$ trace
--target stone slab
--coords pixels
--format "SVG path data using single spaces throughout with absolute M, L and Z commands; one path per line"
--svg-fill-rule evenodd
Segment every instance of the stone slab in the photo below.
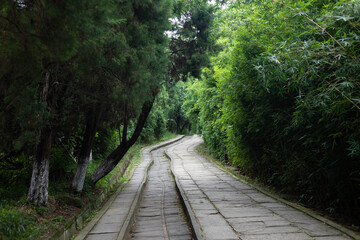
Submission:
M 300 211 L 289 206 L 265 194 L 248 184 L 239 181 L 221 170 L 201 156 L 195 153 L 194 148 L 203 141 L 199 136 L 194 136 L 174 146 L 171 146 L 167 152 L 171 159 L 175 176 L 179 179 L 179 187 L 183 190 L 186 199 L 190 206 L 190 210 L 195 217 L 197 223 L 201 229 L 204 239 L 238 239 L 253 240 L 251 239 L 271 240 L 292 239 L 297 240 L 318 239 L 328 240 L 332 238 L 338 240 L 344 240 L 349 238 L 343 236 L 338 230 L 331 227 L 316 219 L 309 217 Z

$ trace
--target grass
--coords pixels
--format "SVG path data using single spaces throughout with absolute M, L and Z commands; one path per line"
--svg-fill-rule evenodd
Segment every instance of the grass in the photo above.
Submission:
M 4 238 L 7 239 L 30 239 L 35 237 L 39 235 L 41 228 L 38 227 L 35 220 L 33 216 L 19 210 L 15 208 L 12 208 L 7 206 L 7 207 L 0 209 L 0 230 L 1 234 L 0 239 Z

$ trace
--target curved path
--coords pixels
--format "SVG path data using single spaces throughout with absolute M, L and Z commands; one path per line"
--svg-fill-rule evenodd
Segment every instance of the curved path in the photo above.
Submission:
M 136 167 L 130 180 L 125 185 L 121 186 L 94 218 L 76 236 L 75 240 L 119 240 L 126 239 L 133 223 L 135 214 L 139 204 L 148 176 L 149 169 L 154 162 L 151 152 L 178 141 L 183 137 L 177 137 L 177 138 L 143 149 L 141 154 L 142 160 L 140 164 Z
M 253 187 L 220 170 L 213 164 L 196 153 L 193 149 L 203 141 L 200 136 L 192 136 L 181 139 L 181 137 L 142 150 L 142 161 L 135 170 L 133 176 L 123 188 L 118 190 L 106 205 L 78 235 L 74 240 L 89 239 L 98 239 L 102 240 L 111 239 L 151 239 L 178 240 L 186 239 L 233 240 L 237 239 L 250 240 L 343 240 L 351 239 L 339 231 L 283 203 L 260 192 Z M 174 175 L 175 181 L 171 178 L 169 167 Z M 183 213 L 180 205 L 184 205 L 186 214 Z M 191 232 L 186 222 L 187 218 L 190 222 Z M 164 157 L 164 150 L 170 161 Z M 360 239 L 357 234 L 353 239 Z M 178 198 L 177 191 L 179 193 L 180 203 Z
M 149 239 L 181 240 L 192 239 L 186 219 L 177 195 L 175 183 L 170 173 L 170 164 L 169 159 L 165 158 L 164 153 L 166 148 L 161 148 L 151 152 L 151 158 L 153 159 L 154 163 L 149 172 L 146 186 L 143 193 L 143 198 L 140 204 L 139 210 L 131 236 L 131 239 Z
M 329 226 L 260 192 L 249 185 L 237 180 L 219 169 L 196 153 L 193 148 L 203 141 L 199 136 L 193 136 L 178 144 L 172 145 L 167 149 L 167 155 L 171 158 L 173 171 L 184 194 L 184 201 L 187 202 L 191 209 L 187 209 L 193 217 L 200 232 L 198 238 L 209 239 L 219 239 L 268 240 L 272 239 L 277 240 L 308 240 L 312 239 L 325 240 L 344 240 L 349 239 L 340 232 Z

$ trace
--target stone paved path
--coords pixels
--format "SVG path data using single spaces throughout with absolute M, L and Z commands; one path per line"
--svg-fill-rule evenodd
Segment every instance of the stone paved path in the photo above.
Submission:
M 145 185 L 149 168 L 153 162 L 150 153 L 154 150 L 177 141 L 182 138 L 179 137 L 144 149 L 141 154 L 142 156 L 142 161 L 136 168 L 131 178 L 124 188 L 120 189 L 114 194 L 100 211 L 86 227 L 80 231 L 74 240 L 81 240 L 85 239 L 90 240 L 120 240 L 125 239 L 129 232 L 132 224 L 135 213 L 139 204 L 139 201 Z
M 255 240 L 308 240 L 312 239 L 325 240 L 344 240 L 349 239 L 340 232 L 317 220 L 282 203 L 261 193 L 252 187 L 236 179 L 220 170 L 212 164 L 194 152 L 194 147 L 202 142 L 200 136 L 193 136 L 178 144 L 170 146 L 166 154 L 171 158 L 173 171 L 176 176 L 181 188 L 185 195 L 184 200 L 189 203 L 191 209 L 189 211 L 193 216 L 201 233 L 199 238 L 208 239 L 230 240 L 232 239 Z
M 165 158 L 164 154 L 165 148 L 161 148 L 150 153 L 154 163 L 149 172 L 146 186 L 143 193 L 143 196 L 132 233 L 131 239 L 157 240 L 160 239 L 183 240 L 192 239 L 188 225 L 177 195 L 175 183 L 169 171 L 170 165 L 169 159 Z
M 77 236 L 74 240 L 91 239 L 109 240 L 136 239 L 169 239 L 180 240 L 184 239 L 233 240 L 237 239 L 250 240 L 343 240 L 350 239 L 337 230 L 307 215 L 260 192 L 251 186 L 236 179 L 220 170 L 214 165 L 194 152 L 194 148 L 203 141 L 199 136 L 191 136 L 178 142 L 179 138 L 142 150 L 142 161 L 135 170 L 133 176 L 123 189 L 119 189 L 105 206 Z M 191 232 L 195 234 L 192 236 L 183 216 L 175 189 L 175 184 L 169 172 L 169 160 L 163 157 L 164 149 L 171 160 L 171 170 L 175 177 L 176 187 L 180 193 L 181 202 L 186 206 L 185 212 L 192 226 Z M 135 225 L 132 225 L 140 201 L 141 201 Z M 131 226 L 134 226 L 132 234 L 128 235 Z M 149 178 L 146 186 L 145 182 L 149 172 Z M 167 147 L 163 148 L 167 144 L 172 144 Z M 153 162 L 153 167 L 148 171 Z

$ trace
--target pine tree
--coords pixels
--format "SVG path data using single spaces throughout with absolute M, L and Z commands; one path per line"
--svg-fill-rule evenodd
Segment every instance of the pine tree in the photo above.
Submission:
M 18 128 L 18 131 L 12 128 L 5 139 L 7 148 L 3 150 L 6 154 L 17 154 L 31 151 L 30 149 L 35 148 L 33 171 L 28 197 L 29 200 L 35 202 L 39 205 L 47 205 L 47 194 L 50 150 L 54 133 L 55 112 L 58 107 L 58 98 L 63 93 L 66 79 L 59 76 L 61 65 L 76 53 L 76 39 L 74 35 L 73 21 L 77 9 L 74 4 L 70 5 L 68 1 L 57 2 L 45 1 L 26 2 L 7 1 L 1 3 L 1 17 L 2 39 L 0 47 L 5 54 L 1 56 L 2 67 L 0 76 L 2 89 L 1 93 L 2 129 L 6 129 L 8 124 Z M 15 119 L 14 123 L 9 122 L 11 118 Z
M 210 36 L 210 28 L 213 21 L 213 15 L 214 7 L 206 1 L 198 0 L 191 1 L 176 1 L 174 8 L 173 28 L 170 33 L 171 37 L 170 46 L 172 67 L 171 67 L 170 72 L 172 79 L 176 81 L 181 80 L 185 80 L 189 74 L 196 78 L 200 78 L 201 68 L 209 65 L 209 55 L 214 44 Z
M 165 78 L 168 60 L 165 52 L 167 44 L 167 39 L 164 33 L 169 27 L 169 19 L 171 8 L 171 2 L 167 0 L 159 0 L 157 1 L 146 1 L 132 2 L 126 11 L 133 13 L 126 21 L 124 36 L 125 36 L 129 54 L 126 57 L 126 68 L 122 71 L 115 68 L 108 69 L 108 72 L 116 77 L 121 83 L 115 90 L 119 97 L 120 101 L 123 105 L 121 115 L 123 131 L 121 144 L 108 156 L 104 159 L 100 165 L 92 175 L 91 180 L 95 183 L 112 170 L 138 138 L 150 112 L 156 96 L 159 91 L 159 85 Z M 131 119 L 137 119 L 135 129 L 129 139 L 127 131 Z

